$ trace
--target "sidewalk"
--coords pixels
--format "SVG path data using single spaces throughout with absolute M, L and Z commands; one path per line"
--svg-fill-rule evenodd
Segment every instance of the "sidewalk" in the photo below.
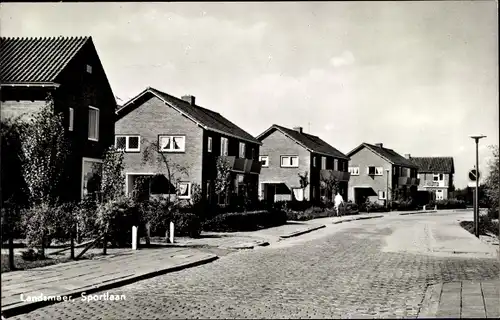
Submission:
M 64 297 L 80 298 L 83 291 L 87 294 L 123 285 L 147 278 L 210 262 L 217 259 L 216 255 L 202 252 L 198 250 L 183 248 L 157 248 L 123 252 L 100 257 L 95 259 L 77 261 L 21 271 L 3 272 L 1 286 L 2 291 L 1 302 L 2 315 L 7 316 L 26 312 L 41 306 L 58 302 Z M 39 300 L 44 297 L 53 301 L 34 301 L 28 302 L 29 296 Z
M 312 220 L 314 222 L 304 221 L 306 222 L 290 221 L 283 225 L 254 231 L 242 232 L 202 232 L 200 238 L 179 237 L 175 238 L 175 243 L 168 246 L 177 247 L 215 247 L 223 249 L 253 249 L 260 246 L 266 246 L 284 239 L 301 235 L 325 227 L 323 223 L 317 223 Z M 160 238 L 152 239 L 152 243 L 164 243 L 164 240 Z
M 429 318 L 433 317 L 444 318 L 500 318 L 500 280 L 494 281 L 466 281 L 442 283 L 430 285 L 427 289 L 418 318 Z

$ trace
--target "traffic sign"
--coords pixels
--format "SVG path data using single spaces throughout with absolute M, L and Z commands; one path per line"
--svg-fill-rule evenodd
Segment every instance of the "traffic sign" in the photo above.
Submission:
M 476 181 L 472 181 L 474 182 L 470 182 L 466 185 L 470 188 L 475 188 L 476 186 Z M 479 187 L 481 187 L 481 183 L 479 183 Z
M 476 172 L 478 171 L 475 169 L 471 169 L 469 172 L 469 178 L 471 181 L 475 181 L 480 178 L 480 172 Z

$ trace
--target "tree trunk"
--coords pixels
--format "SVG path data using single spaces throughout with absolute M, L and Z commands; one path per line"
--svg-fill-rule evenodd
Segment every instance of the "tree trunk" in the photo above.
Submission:
M 75 236 L 74 228 L 71 229 L 70 238 L 70 257 L 73 261 L 75 258 L 75 251 L 74 234 Z
M 40 257 L 43 259 L 45 259 L 45 237 L 42 237 L 41 246 Z
M 146 223 L 146 245 L 149 246 L 150 244 L 150 232 L 151 226 L 150 228 L 150 223 Z
M 12 235 L 10 235 L 8 240 L 9 250 L 9 269 L 11 270 L 15 270 L 14 253 L 14 240 Z
M 103 255 L 106 255 L 107 253 L 107 233 L 108 232 L 104 233 L 103 240 Z

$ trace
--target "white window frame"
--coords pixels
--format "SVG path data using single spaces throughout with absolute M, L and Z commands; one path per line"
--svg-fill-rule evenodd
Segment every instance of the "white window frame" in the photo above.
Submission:
M 350 175 L 355 176 L 359 176 L 359 167 L 349 167 L 348 170 L 350 174 Z
M 180 192 L 180 185 L 183 184 L 187 184 L 188 188 L 188 195 L 186 196 L 182 196 L 178 191 L 178 198 L 181 199 L 190 199 L 192 195 L 192 184 L 191 182 L 187 182 L 183 181 L 178 183 L 178 189 Z
M 383 167 L 369 166 L 367 168 L 367 173 L 368 175 L 376 176 L 383 176 Z M 373 167 L 375 168 L 374 173 L 373 175 L 371 174 L 370 173 L 370 168 Z
M 298 168 L 299 166 L 299 156 L 297 155 L 281 155 L 280 158 L 280 167 L 285 168 Z M 289 164 L 283 165 L 283 160 L 284 158 L 288 158 L 292 163 L 292 158 L 296 158 L 297 160 L 297 164 L 295 165 Z
M 224 137 L 221 137 L 221 142 L 220 155 L 223 156 L 227 156 L 228 154 L 228 138 Z
M 85 184 L 84 183 L 85 171 L 84 173 L 85 166 L 85 162 L 96 163 L 103 164 L 103 160 L 102 159 L 92 158 L 83 157 L 82 160 L 81 180 L 81 185 L 80 192 L 82 201 L 83 200 L 85 196 L 84 191 Z
M 316 167 L 317 165 L 317 156 L 313 156 L 313 167 Z
M 185 152 L 186 144 L 186 136 L 184 135 L 176 135 L 162 134 L 158 136 L 158 144 L 159 152 L 164 153 L 181 153 Z M 174 148 L 168 149 L 162 149 L 161 146 L 161 139 L 167 137 L 172 139 L 176 138 L 180 138 L 184 139 L 183 147 L 180 149 L 172 149 Z M 173 146 L 173 143 L 170 145 Z
M 338 159 L 334 159 L 334 171 L 339 171 L 339 163 Z
M 440 173 L 434 173 L 433 176 L 433 181 L 435 182 L 444 181 L 444 174 Z M 441 176 L 442 174 L 442 178 L 441 180 Z
M 262 155 L 264 156 L 259 156 L 259 162 L 261 163 L 261 167 L 269 167 L 269 156 L 268 156 Z M 265 161 L 265 164 L 262 164 L 263 161 Z
M 127 152 L 139 152 L 141 149 L 141 142 L 140 135 L 115 135 L 115 147 L 117 150 L 121 150 Z M 136 148 L 130 148 L 129 141 L 130 138 L 138 138 L 138 147 Z M 125 148 L 123 149 L 118 148 L 117 143 L 118 138 L 125 138 Z
M 325 156 L 322 156 L 321 159 L 321 169 L 324 170 L 326 169 L 326 162 L 327 160 Z
M 239 145 L 239 158 L 245 158 L 246 154 L 246 144 L 244 142 L 240 142 Z
M 73 131 L 74 129 L 74 108 L 70 107 L 69 108 L 69 118 L 68 129 L 69 131 Z
M 208 137 L 207 146 L 207 150 L 208 152 L 212 152 L 213 143 L 212 138 L 213 137 Z
M 379 190 L 378 193 L 378 199 L 381 200 L 386 200 L 387 196 L 386 198 L 386 192 L 382 190 Z
M 94 133 L 96 138 L 90 137 L 90 129 L 89 127 L 88 129 L 88 140 L 97 141 L 99 141 L 99 125 L 100 121 L 99 120 L 100 116 L 100 112 L 98 108 L 91 106 L 89 106 L 88 117 L 88 128 L 89 126 L 90 124 L 90 114 L 91 110 L 96 111 L 96 116 L 95 131 Z

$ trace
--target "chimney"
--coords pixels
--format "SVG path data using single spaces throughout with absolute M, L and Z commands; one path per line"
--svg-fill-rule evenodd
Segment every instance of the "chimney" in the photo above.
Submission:
M 382 148 L 383 148 L 383 143 L 376 143 L 375 146 Z
M 303 133 L 303 127 L 295 127 L 292 129 L 300 133 Z
M 411 159 L 411 154 L 405 154 L 404 156 L 406 157 L 404 158 Z
M 181 97 L 182 99 L 182 100 L 186 101 L 191 105 L 195 105 L 195 96 L 189 95 L 185 95 Z

